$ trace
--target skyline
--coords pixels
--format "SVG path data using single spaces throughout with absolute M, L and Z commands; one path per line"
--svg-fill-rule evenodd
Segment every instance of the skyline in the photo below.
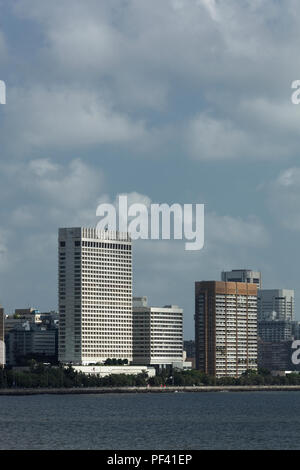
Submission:
M 2 204 L 0 210 L 0 302 L 7 312 L 29 305 L 45 311 L 57 308 L 57 229 L 61 226 L 96 226 L 96 207 L 102 202 L 115 202 L 119 194 L 128 194 L 131 202 L 156 203 L 205 204 L 205 247 L 199 252 L 185 252 L 181 241 L 135 241 L 133 249 L 133 279 L 135 296 L 148 296 L 150 305 L 176 304 L 184 309 L 186 338 L 192 338 L 194 325 L 194 281 L 221 279 L 221 271 L 242 268 L 257 269 L 263 273 L 263 288 L 295 289 L 295 312 L 300 300 L 298 243 L 300 227 L 300 168 L 298 152 L 299 108 L 291 103 L 292 82 L 300 78 L 297 45 L 299 37 L 300 4 L 293 0 L 288 0 L 284 6 L 273 0 L 266 7 L 262 1 L 240 3 L 236 0 L 221 3 L 210 0 L 168 0 L 164 2 L 139 0 L 103 2 L 73 0 L 71 12 L 67 0 L 47 2 L 25 0 L 0 3 L 0 45 L 0 79 L 6 82 L 6 105 L 0 105 L 0 191 Z

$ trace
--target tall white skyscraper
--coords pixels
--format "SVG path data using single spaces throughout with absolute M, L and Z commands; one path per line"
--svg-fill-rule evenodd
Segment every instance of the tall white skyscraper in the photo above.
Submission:
M 283 320 L 294 321 L 294 290 L 284 289 L 258 289 L 258 320 Z
M 102 231 L 98 231 L 94 228 L 60 228 L 58 246 L 59 254 L 59 361 L 65 363 L 87 364 L 102 362 L 108 358 L 112 358 L 132 360 L 132 245 L 129 235 L 125 233 Z

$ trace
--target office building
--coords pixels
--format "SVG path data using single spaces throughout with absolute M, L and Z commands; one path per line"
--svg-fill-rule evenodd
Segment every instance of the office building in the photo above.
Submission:
M 29 308 L 31 309 L 16 309 L 14 314 L 9 315 L 5 315 L 4 319 L 4 323 L 5 333 L 6 334 L 13 329 L 19 325 L 21 326 L 27 322 L 38 325 L 43 326 L 47 326 L 51 325 L 54 326 L 58 326 L 58 313 L 54 311 L 48 312 L 42 312 L 42 313 L 38 310 Z
M 0 367 L 3 367 L 5 364 L 5 348 L 4 329 L 4 310 L 1 306 L 0 308 Z
M 60 228 L 59 233 L 59 359 L 62 363 L 69 363 L 84 365 L 102 363 L 109 358 L 125 359 L 132 362 L 132 244 L 128 234 L 108 231 L 98 231 L 93 228 Z
M 193 340 L 185 340 L 184 343 L 184 352 L 186 356 L 186 361 L 190 362 L 192 366 L 192 370 L 196 368 L 195 355 L 196 357 L 195 345 L 195 341 Z
M 172 305 L 168 305 L 164 307 L 152 307 L 148 306 L 146 297 L 135 297 L 133 301 L 133 360 L 134 364 L 152 365 L 163 367 L 169 365 L 176 367 L 182 367 L 183 359 L 183 310 L 177 306 Z
M 265 342 L 259 339 L 258 344 L 258 367 L 260 368 L 269 370 L 270 372 L 281 371 L 300 371 L 300 364 L 293 364 L 292 357 L 295 350 L 292 346 L 293 346 L 293 340 L 281 341 L 277 342 L 275 341 Z
M 294 290 L 282 289 L 258 289 L 258 320 L 285 320 L 294 321 Z
M 187 358 L 195 358 L 195 341 L 193 340 L 185 340 L 184 343 L 184 351 L 186 351 L 186 354 Z
M 25 321 L 24 323 L 16 325 L 5 334 L 6 352 L 6 361 L 7 365 L 12 366 L 26 364 L 30 359 L 34 359 L 40 362 L 46 362 L 57 363 L 58 344 L 58 328 L 54 326 L 47 327 L 33 323 L 34 322 Z
M 258 322 L 258 335 L 261 340 L 265 342 L 276 342 L 285 341 L 293 339 L 293 322 L 289 321 L 279 320 L 263 320 Z
M 262 279 L 261 272 L 251 270 L 243 269 L 228 271 L 223 271 L 221 274 L 221 280 L 224 282 L 243 282 L 252 283 L 256 284 L 258 288 L 262 288 Z
M 196 368 L 212 376 L 219 377 L 227 376 L 237 377 L 249 369 L 257 369 L 257 284 L 229 282 L 204 281 L 195 283 L 195 331 L 196 353 Z

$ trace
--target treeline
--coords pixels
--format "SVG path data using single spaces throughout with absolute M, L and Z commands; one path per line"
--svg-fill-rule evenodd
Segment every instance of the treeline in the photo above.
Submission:
M 0 388 L 68 388 L 79 387 L 132 386 L 146 386 L 148 378 L 146 374 L 133 375 L 117 374 L 113 374 L 109 376 L 101 378 L 93 375 L 87 375 L 81 372 L 76 371 L 71 367 L 65 368 L 61 366 L 57 367 L 53 367 L 42 364 L 38 364 L 25 371 L 19 371 L 11 369 L 0 369 Z
M 144 373 L 137 375 L 113 374 L 109 376 L 100 378 L 94 375 L 87 375 L 81 372 L 76 371 L 71 367 L 65 368 L 61 366 L 55 367 L 49 365 L 32 363 L 28 371 L 19 371 L 6 368 L 0 370 L 0 388 L 62 388 L 85 387 L 104 387 L 157 386 L 196 386 L 207 385 L 211 386 L 242 385 L 300 385 L 300 374 L 292 373 L 285 376 L 279 376 L 273 377 L 267 370 L 252 371 L 248 371 L 238 378 L 225 377 L 216 379 L 196 370 L 179 371 L 165 370 L 150 378 Z
M 214 386 L 228 386 L 251 385 L 300 385 L 300 374 L 296 373 L 292 373 L 285 376 L 272 376 L 270 372 L 263 369 L 256 371 L 250 370 L 248 371 L 238 378 L 230 377 L 225 377 L 219 378 L 211 377 L 197 370 L 193 370 L 174 372 L 173 377 L 167 379 L 167 384 L 173 383 L 172 384 L 180 386 L 199 386 L 203 385 Z M 161 380 L 159 376 L 154 378 L 157 382 Z

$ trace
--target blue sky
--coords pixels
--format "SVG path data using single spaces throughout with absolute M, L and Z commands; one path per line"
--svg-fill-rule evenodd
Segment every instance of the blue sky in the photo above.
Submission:
M 38 0 L 0 1 L 0 78 L 7 84 L 7 104 L 0 106 L 0 298 L 7 312 L 29 305 L 45 310 L 57 308 L 57 230 L 59 226 L 94 225 L 96 208 L 100 201 L 114 201 L 119 193 L 127 193 L 133 201 L 147 200 L 157 203 L 205 203 L 205 248 L 198 252 L 185 252 L 183 242 L 136 242 L 134 249 L 134 294 L 148 296 L 152 305 L 178 304 L 185 309 L 185 338 L 193 338 L 194 280 L 219 279 L 221 270 L 247 267 L 262 270 L 265 288 L 294 288 L 296 292 L 296 313 L 299 300 L 300 165 L 299 161 L 300 107 L 291 103 L 291 82 L 300 78 L 299 38 L 300 5 L 298 1 L 228 0 L 53 0 L 49 2 Z

